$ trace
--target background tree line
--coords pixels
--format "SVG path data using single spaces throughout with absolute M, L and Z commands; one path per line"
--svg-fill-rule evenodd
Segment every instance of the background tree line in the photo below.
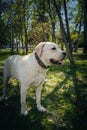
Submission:
M 87 53 L 87 26 L 87 16 L 84 14 L 87 14 L 87 8 L 85 2 L 86 0 L 37 0 L 1 0 L 0 3 L 0 48 L 4 48 L 8 46 L 11 47 L 11 54 L 15 53 L 14 52 L 15 47 L 18 53 L 19 50 L 21 46 L 23 54 L 27 54 L 29 50 L 30 45 L 31 47 L 37 45 L 39 42 L 44 41 L 52 41 L 58 43 L 61 47 L 62 49 L 66 48 L 69 59 L 72 65 L 73 63 L 74 65 L 74 58 L 73 60 L 72 50 L 77 51 L 78 47 L 82 47 L 84 53 Z

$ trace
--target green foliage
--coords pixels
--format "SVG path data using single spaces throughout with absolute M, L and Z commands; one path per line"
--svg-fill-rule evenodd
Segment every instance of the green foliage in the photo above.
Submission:
M 83 46 L 83 32 L 80 33 L 80 36 L 78 40 L 78 31 L 75 31 L 71 33 L 71 38 L 74 45 L 75 46 L 77 42 L 79 42 L 79 47 L 82 47 Z M 79 41 L 78 41 L 79 40 Z
M 8 26 L 6 26 L 6 25 L 2 19 L 0 19 L 0 45 L 4 45 L 4 46 L 9 44 L 10 38 L 10 34 Z
M 60 29 L 60 25 L 57 17 L 56 10 L 53 3 L 53 0 L 32 0 L 19 0 L 5 1 L 1 0 L 0 17 L 0 27 L 1 27 L 0 31 L 0 35 L 1 43 L 5 44 L 12 43 L 12 47 L 13 46 L 13 42 L 15 38 L 17 42 L 19 40 L 22 46 L 23 52 L 25 52 L 24 50 L 26 46 L 26 51 L 28 51 L 28 44 L 36 44 L 40 42 L 41 41 L 47 41 L 47 40 L 56 42 L 57 40 L 57 32 L 59 32 L 60 33 L 58 38 L 62 40 L 63 35 L 61 35 Z M 72 36 L 72 40 L 74 41 L 78 41 L 77 34 L 78 32 L 78 36 L 80 32 L 81 40 L 80 38 L 79 42 L 83 43 L 83 39 L 81 34 L 83 30 L 80 30 L 79 32 L 79 28 L 80 24 L 82 28 L 83 29 L 83 1 L 81 0 L 76 0 L 78 1 L 72 0 L 74 1 L 68 0 L 66 0 L 67 7 L 68 11 L 67 15 L 68 15 L 69 26 L 72 27 L 70 30 Z M 60 14 L 60 15 L 64 22 L 65 32 L 66 30 L 66 28 L 64 16 L 64 12 L 63 1 L 59 0 L 56 0 L 56 2 L 61 13 Z M 73 35 L 72 32 L 75 32 Z M 17 44 L 17 43 L 18 42 L 14 43 Z
M 40 42 L 45 41 L 49 41 L 50 33 L 50 28 L 48 23 L 40 23 L 36 24 L 37 25 L 33 28 L 32 28 L 31 32 L 30 30 L 28 36 L 29 34 L 29 43 L 32 45 L 36 45 Z

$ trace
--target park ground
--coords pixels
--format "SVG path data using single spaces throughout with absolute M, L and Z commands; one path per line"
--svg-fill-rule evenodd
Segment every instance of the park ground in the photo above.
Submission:
M 9 80 L 8 87 L 8 98 L 6 102 L 2 102 L 1 100 L 3 87 L 3 65 L 6 58 L 10 55 L 9 51 L 4 50 L 0 50 L 0 130 L 87 130 L 87 55 L 82 53 L 82 52 L 81 48 L 76 54 L 74 51 L 75 67 L 71 66 L 67 58 L 66 57 L 65 64 L 62 66 L 54 66 L 50 67 L 47 73 L 45 82 L 42 91 L 42 103 L 43 105 L 48 111 L 44 113 L 38 112 L 35 102 L 35 95 L 34 88 L 30 88 L 27 93 L 27 108 L 29 109 L 29 113 L 26 117 L 20 115 L 20 96 L 18 84 L 19 84 L 16 80 L 12 78 Z

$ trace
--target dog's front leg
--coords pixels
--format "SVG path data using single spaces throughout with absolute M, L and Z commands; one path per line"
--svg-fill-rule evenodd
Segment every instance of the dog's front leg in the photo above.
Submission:
M 36 100 L 37 108 L 38 110 L 43 112 L 47 110 L 42 106 L 41 105 L 41 95 L 42 83 L 40 86 L 36 88 Z
M 26 116 L 28 113 L 28 111 L 26 109 L 26 94 L 27 88 L 26 90 L 25 86 L 22 85 L 20 89 L 21 89 L 20 92 L 21 104 L 21 114 Z

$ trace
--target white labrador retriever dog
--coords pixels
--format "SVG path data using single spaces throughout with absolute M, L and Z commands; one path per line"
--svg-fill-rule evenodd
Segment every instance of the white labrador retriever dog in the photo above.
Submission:
M 65 57 L 66 53 L 58 48 L 58 47 L 55 43 L 51 42 L 40 42 L 42 43 L 38 44 L 33 52 L 33 53 L 30 54 L 25 56 L 14 55 L 10 57 L 5 61 L 4 68 L 4 75 L 3 82 L 4 86 L 3 91 L 3 99 L 6 99 L 7 95 L 6 94 L 6 89 L 8 78 L 11 76 L 13 76 L 19 81 L 20 85 L 20 89 L 21 107 L 21 114 L 25 115 L 29 114 L 28 113 L 26 109 L 26 93 L 27 89 L 31 87 L 31 86 L 35 86 L 36 92 L 36 100 L 37 108 L 39 111 L 43 111 L 47 110 L 41 105 L 41 91 L 43 83 L 44 83 L 45 77 L 48 67 L 52 65 L 53 64 L 63 64 L 63 60 Z

